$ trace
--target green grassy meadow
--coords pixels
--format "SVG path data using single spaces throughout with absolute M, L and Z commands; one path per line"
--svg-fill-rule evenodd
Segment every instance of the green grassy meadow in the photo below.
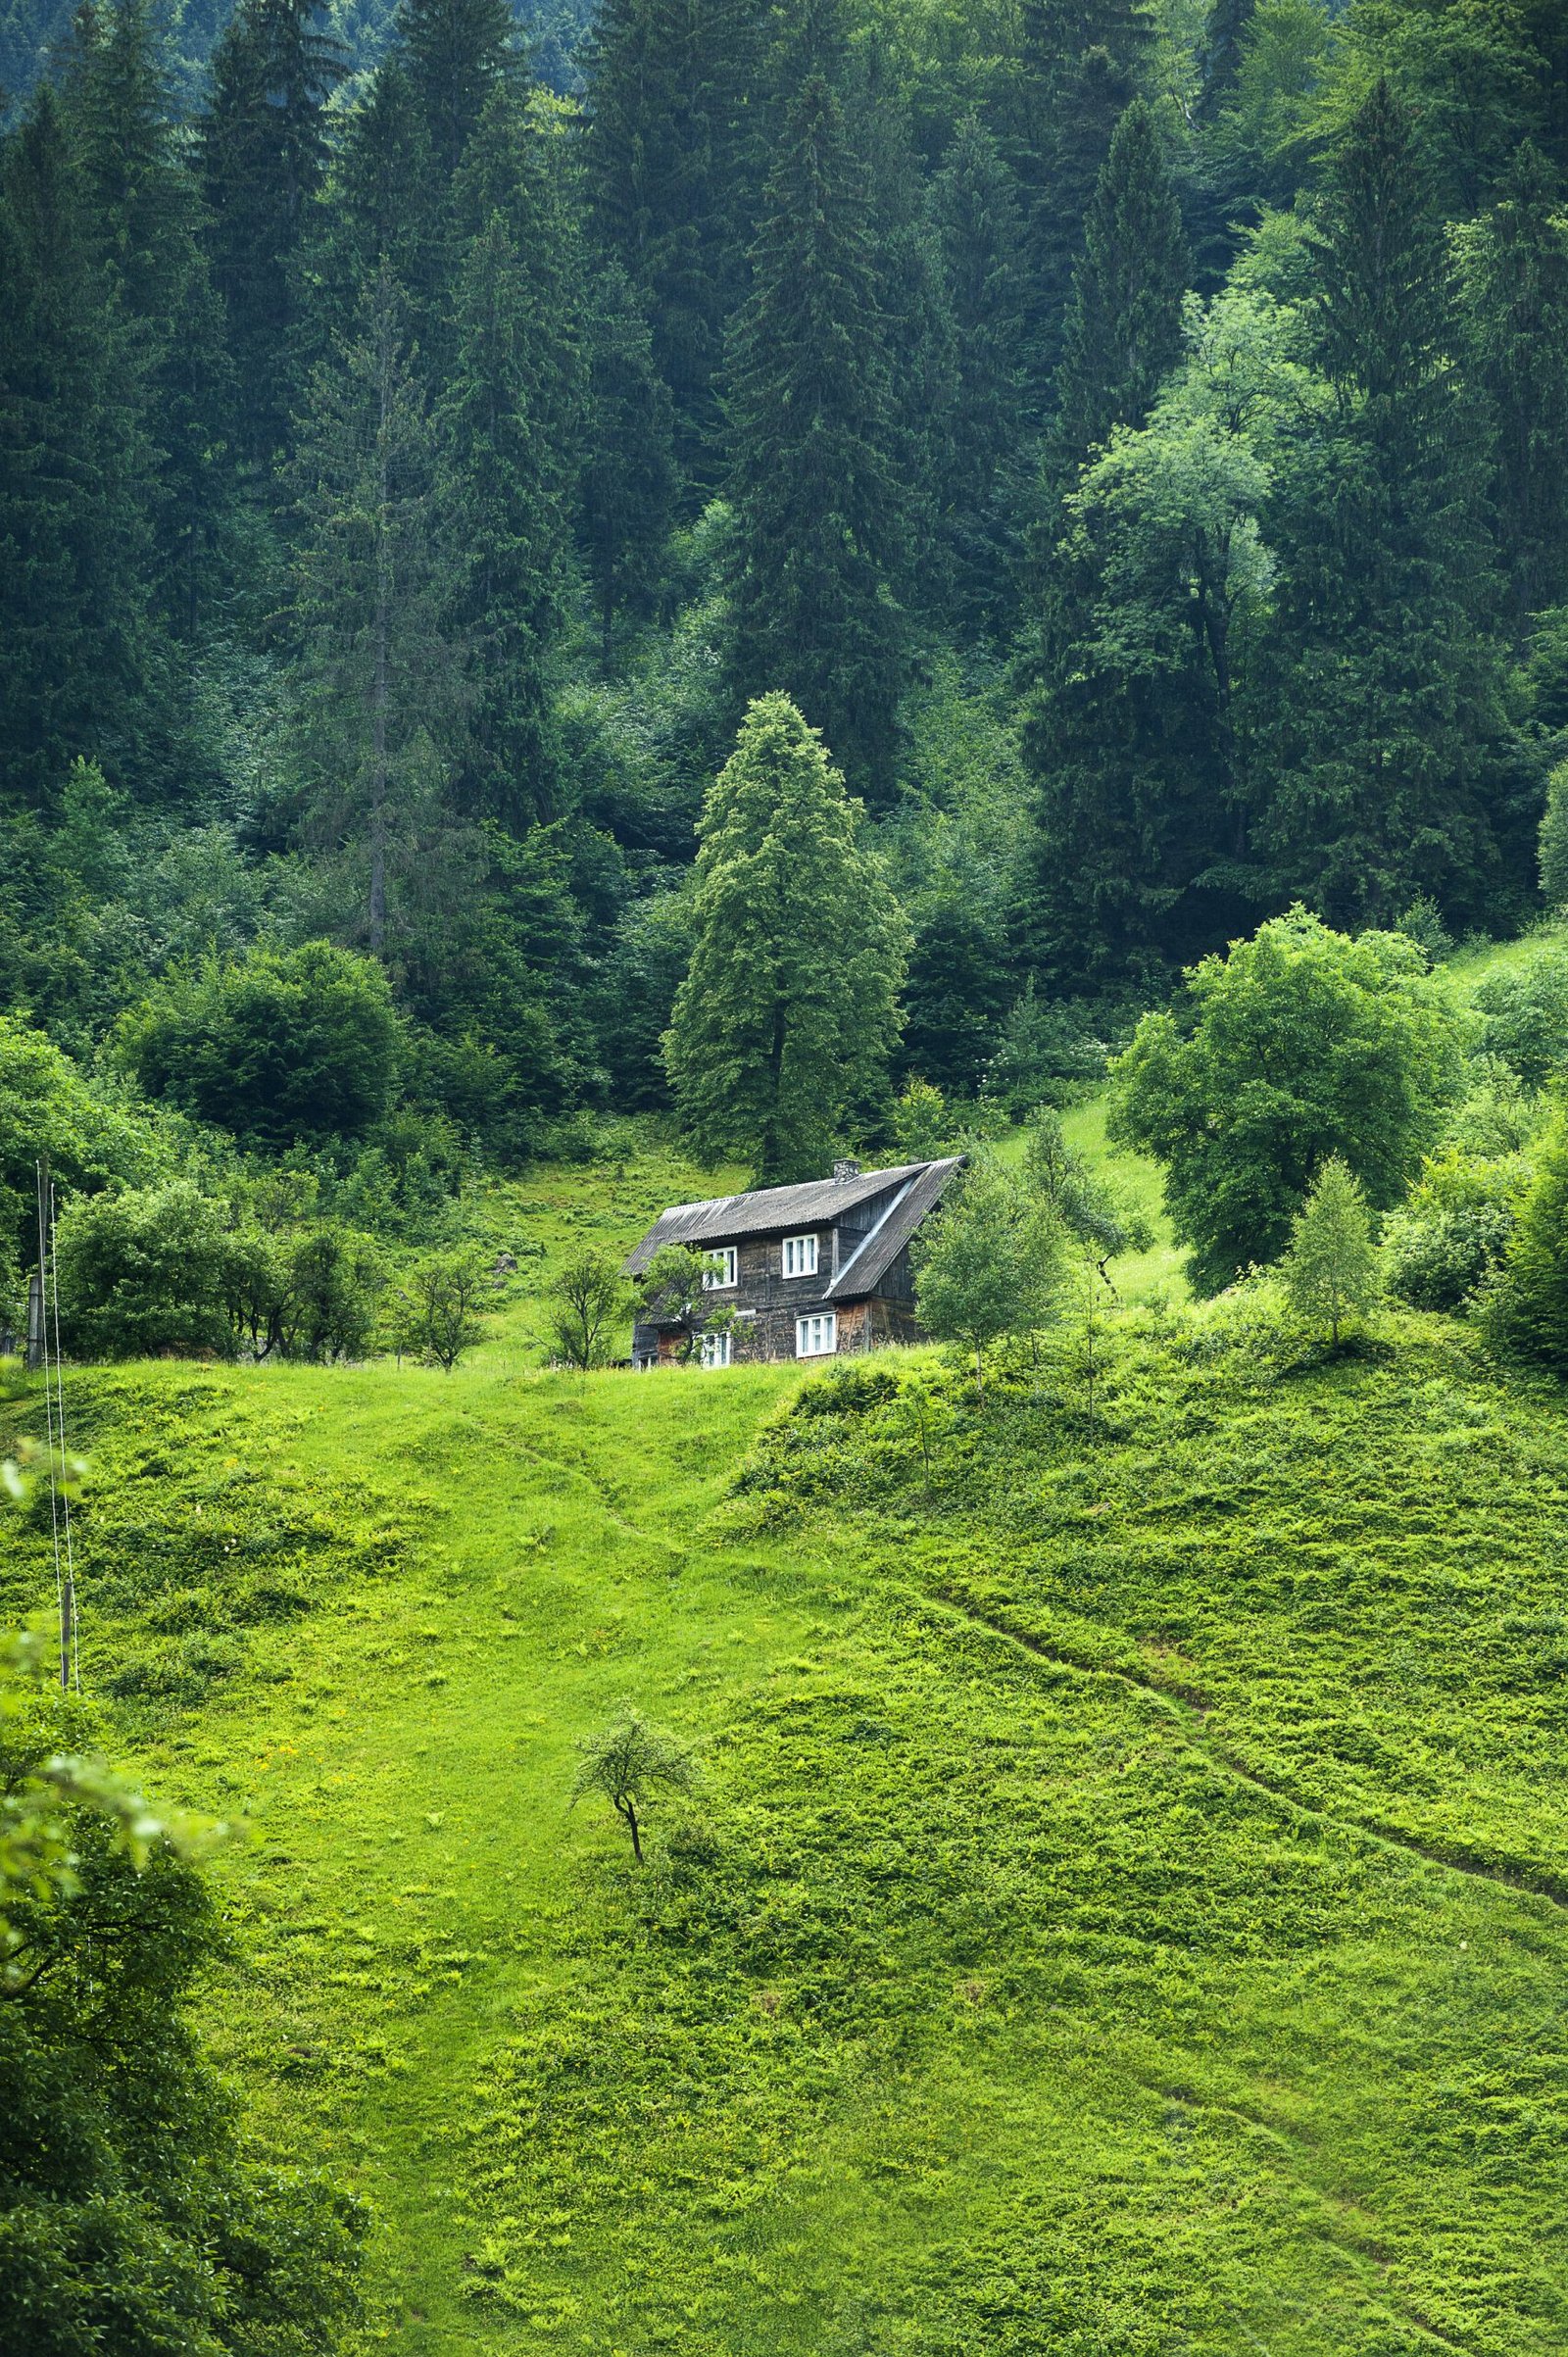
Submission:
M 370 2204 L 368 2352 L 644 2357 L 1547 2357 L 1568 2337 L 1568 1401 L 1496 1368 L 1461 1324 L 1393 1312 L 1356 1351 L 1292 1361 L 1235 1317 L 1179 1314 L 1169 1243 L 1121 1270 L 1091 1406 L 1083 1337 L 1068 1326 L 994 1379 L 985 1407 L 935 1351 L 892 1352 L 804 1384 L 794 1367 L 583 1376 L 536 1372 L 537 1285 L 570 1245 L 627 1242 L 662 1203 L 734 1185 L 633 1141 L 618 1161 L 542 1174 L 496 1197 L 495 1236 L 521 1252 L 520 1280 L 489 1342 L 455 1372 L 148 1364 L 69 1377 L 72 1440 L 92 1462 L 77 1537 L 85 1677 L 106 1704 L 105 1743 L 161 1796 L 248 1821 L 215 1864 L 233 1954 L 203 1994 L 203 2026 L 269 2154 L 327 2168 Z M 568 1805 L 579 1740 L 631 1699 L 696 1746 L 701 1790 L 653 1813 L 650 1865 L 639 1874 L 608 1809 Z M 9 1617 L 49 1605 L 48 1531 L 36 1505 L 10 1525 L 0 1602 Z M 1069 1114 L 1073 1143 L 1102 1152 L 1102 1109 Z

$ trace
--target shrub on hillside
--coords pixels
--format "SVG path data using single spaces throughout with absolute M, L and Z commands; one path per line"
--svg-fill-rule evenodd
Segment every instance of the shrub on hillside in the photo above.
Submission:
M 118 1181 L 145 1182 L 168 1170 L 171 1150 L 149 1115 L 103 1083 L 89 1078 L 50 1041 L 16 1018 L 0 1014 L 0 1280 L 35 1258 L 35 1176 L 38 1159 L 45 1155 L 63 1191 L 91 1194 Z
M 324 1223 L 274 1234 L 251 1220 L 231 1225 L 225 1207 L 183 1179 L 162 1187 L 104 1195 L 72 1206 L 60 1217 L 58 1242 L 63 1339 L 74 1354 L 92 1359 L 202 1353 L 323 1361 L 364 1356 L 369 1349 L 385 1268 L 374 1241 L 348 1228 Z
M 5 1836 L 22 1827 L 24 1845 L 0 1863 L 16 1870 L 0 1892 L 9 1944 L 0 2031 L 0 2349 L 42 2357 L 84 2351 L 322 2357 L 342 2345 L 359 2313 L 356 2281 L 366 2220 L 354 2202 L 313 2177 L 256 2167 L 241 2147 L 233 2103 L 185 2018 L 193 1987 L 224 1952 L 219 1913 L 204 1883 L 137 1794 L 80 1753 L 92 1730 L 79 1706 L 17 1691 L 15 1678 L 0 1678 L 0 1782 L 12 1799 Z
M 1389 1217 L 1384 1230 L 1385 1269 L 1390 1292 L 1415 1308 L 1450 1312 L 1461 1310 L 1502 1264 L 1515 1227 L 1520 1201 L 1530 1181 L 1530 1167 L 1519 1154 L 1490 1161 L 1452 1149 L 1428 1161 L 1406 1203 Z
M 463 1354 L 484 1338 L 485 1324 L 482 1309 L 488 1283 L 473 1253 L 458 1250 L 430 1252 L 414 1261 L 395 1291 L 390 1319 L 395 1348 L 451 1372 Z
M 1568 1121 L 1560 1112 L 1539 1155 L 1535 1178 L 1521 1207 L 1501 1275 L 1482 1301 L 1487 1329 L 1505 1347 L 1561 1374 L 1568 1374 Z
M 1218 1291 L 1249 1265 L 1277 1261 L 1313 1175 L 1333 1154 L 1341 1155 L 1377 1209 L 1395 1205 L 1434 1143 L 1463 1076 L 1459 1019 L 1417 947 L 1397 935 L 1368 933 L 1351 940 L 1299 907 L 1190 970 L 1171 1009 L 1146 1015 L 1113 1071 L 1111 1135 L 1164 1163 L 1166 1199 L 1178 1239 L 1190 1248 L 1191 1274 L 1201 1290 Z
M 121 1358 L 165 1352 L 228 1354 L 233 1338 L 225 1304 L 230 1242 L 220 1208 L 187 1179 L 164 1186 L 100 1196 L 73 1205 L 60 1218 L 57 1234 L 58 1271 L 65 1344 L 74 1354 L 90 1358 Z
M 1554 944 L 1541 949 L 1526 961 L 1490 977 L 1477 987 L 1473 1001 L 1483 1019 L 1482 1045 L 1485 1051 L 1502 1058 L 1527 1088 L 1540 1089 L 1568 1058 L 1568 947 Z
M 241 960 L 209 962 L 159 987 L 120 1027 L 121 1054 L 150 1094 L 169 1098 L 246 1140 L 268 1148 L 363 1136 L 386 1110 L 398 1076 L 402 1029 L 384 973 L 375 961 L 319 940 L 290 951 L 259 946 Z

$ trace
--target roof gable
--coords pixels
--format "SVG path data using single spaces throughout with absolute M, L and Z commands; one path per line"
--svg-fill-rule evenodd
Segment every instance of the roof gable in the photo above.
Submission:
M 886 1194 L 894 1200 L 846 1265 L 833 1289 L 835 1298 L 843 1299 L 843 1280 L 857 1266 L 856 1291 L 876 1283 L 864 1255 L 896 1210 L 902 1213 L 903 1235 L 876 1271 L 879 1276 L 939 1196 L 964 1157 L 956 1156 L 858 1173 L 851 1179 L 826 1179 L 667 1207 L 623 1263 L 627 1275 L 642 1275 L 657 1252 L 671 1244 L 702 1247 L 839 1224 L 847 1214 Z

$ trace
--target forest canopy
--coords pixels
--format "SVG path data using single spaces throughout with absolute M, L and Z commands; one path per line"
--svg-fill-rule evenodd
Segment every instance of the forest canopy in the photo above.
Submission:
M 24 1026 L 260 1151 L 407 1154 L 387 1127 L 416 1116 L 437 1157 L 537 1154 L 586 1109 L 690 1109 L 706 1097 L 690 963 L 750 958 L 758 928 L 714 939 L 702 812 L 759 698 L 786 696 L 857 807 L 856 853 L 881 880 L 896 1007 L 834 1115 L 843 1145 L 887 1145 L 894 1099 L 911 1080 L 1020 1111 L 1103 1060 L 1186 969 L 1302 903 L 1338 930 L 1512 931 L 1539 909 L 1538 833 L 1568 746 L 1568 41 L 1559 10 L 1225 0 L 1209 16 L 1114 0 L 956 17 L 838 0 L 776 12 L 745 0 L 608 0 L 571 50 L 499 0 L 406 0 L 386 22 L 277 0 L 166 25 L 145 0 L 93 0 L 61 25 L 12 5 L 12 123 L 0 141 L 0 496 L 8 544 L 0 587 L 0 999 Z M 761 948 L 775 965 L 813 937 L 830 996 L 843 933 L 801 859 Z M 316 1045 L 285 1087 L 267 1059 L 302 1020 Z M 301 1012 L 332 971 L 335 1014 Z

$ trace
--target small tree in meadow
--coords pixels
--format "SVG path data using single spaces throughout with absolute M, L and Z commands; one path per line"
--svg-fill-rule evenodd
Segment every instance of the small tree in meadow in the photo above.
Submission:
M 681 1363 L 689 1363 L 704 1333 L 725 1333 L 734 1322 L 735 1306 L 713 1297 L 712 1283 L 724 1273 L 721 1258 L 695 1246 L 669 1245 L 659 1250 L 640 1279 L 637 1292 L 637 1306 L 648 1317 L 679 1329 Z
M 612 1353 L 612 1333 L 629 1312 L 630 1291 L 617 1259 L 612 1252 L 590 1248 L 575 1254 L 558 1272 L 548 1288 L 548 1339 L 555 1355 L 572 1367 L 587 1371 L 604 1365 Z
M 394 1321 L 397 1349 L 427 1357 L 449 1374 L 465 1351 L 483 1339 L 486 1328 L 479 1308 L 486 1281 L 477 1259 L 466 1252 L 431 1252 L 414 1263 L 398 1293 Z
M 977 1393 L 983 1399 L 984 1350 L 1005 1336 L 1037 1331 L 1054 1315 L 1061 1261 L 1060 1230 L 1031 1192 L 1000 1164 L 985 1159 L 967 1170 L 916 1246 L 916 1305 L 921 1324 L 936 1338 L 973 1350 Z
M 1568 1128 L 1559 1112 L 1539 1154 L 1535 1179 L 1521 1209 L 1499 1284 L 1485 1301 L 1486 1323 L 1494 1336 L 1514 1350 L 1562 1374 L 1568 1374 Z
M 590 1793 L 606 1798 L 627 1826 L 636 1863 L 644 1863 L 640 1821 L 645 1813 L 649 1796 L 656 1790 L 687 1792 L 695 1784 L 695 1767 L 688 1749 L 672 1737 L 650 1725 L 637 1711 L 628 1707 L 613 1725 L 580 1743 L 583 1759 L 572 1792 L 572 1804 Z
M 1293 1226 L 1291 1241 L 1280 1266 L 1287 1299 L 1297 1314 L 1316 1326 L 1328 1325 L 1331 1343 L 1338 1346 L 1342 1326 L 1348 1317 L 1369 1313 L 1382 1295 L 1382 1275 L 1366 1198 L 1345 1160 L 1336 1154 L 1325 1163 Z

